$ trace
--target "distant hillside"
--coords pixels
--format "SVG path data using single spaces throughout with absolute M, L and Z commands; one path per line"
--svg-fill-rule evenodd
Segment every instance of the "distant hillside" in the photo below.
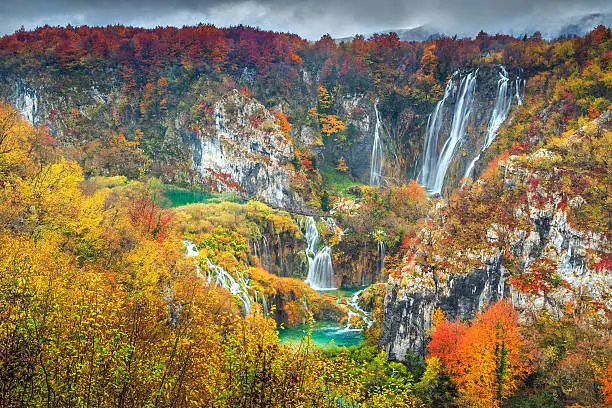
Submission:
M 601 24 L 607 27 L 612 26 L 612 13 L 591 13 L 593 14 L 579 15 L 561 18 L 541 19 L 536 26 L 531 22 L 525 22 L 517 21 L 511 30 L 501 30 L 500 34 L 507 34 L 517 37 L 530 36 L 536 32 L 540 32 L 543 38 L 549 40 L 562 37 L 583 36 Z M 402 41 L 422 41 L 435 40 L 445 36 L 471 37 L 471 35 L 454 31 L 444 27 L 436 27 L 435 24 L 428 23 L 417 27 L 405 29 L 389 29 L 363 34 L 364 38 L 368 38 L 375 34 L 386 34 L 395 32 Z M 335 40 L 339 42 L 344 42 L 349 41 L 354 37 L 343 37 Z

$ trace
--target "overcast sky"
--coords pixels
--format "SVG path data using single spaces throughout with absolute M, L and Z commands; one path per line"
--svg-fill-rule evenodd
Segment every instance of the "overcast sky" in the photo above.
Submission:
M 87 1 L 65 0 L 0 0 L 0 35 L 12 33 L 23 25 L 27 30 L 43 25 L 105 25 L 117 23 L 145 27 L 194 25 L 201 22 L 224 26 L 243 24 L 272 30 L 293 32 L 309 39 L 317 39 L 327 32 L 334 37 L 352 36 L 356 33 L 368 33 L 389 29 L 408 28 L 428 24 L 445 33 L 471 35 L 482 29 L 490 33 L 502 32 L 513 33 L 536 26 L 543 30 L 566 17 L 598 12 L 611 12 L 610 0 L 261 0 L 171 0 L 91 0 Z

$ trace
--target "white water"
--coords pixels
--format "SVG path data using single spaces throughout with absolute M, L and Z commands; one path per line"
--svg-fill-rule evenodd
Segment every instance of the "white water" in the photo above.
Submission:
M 380 115 L 377 106 L 378 100 L 374 103 L 374 107 L 376 118 L 376 122 L 374 134 L 374 138 L 372 150 L 371 162 L 370 181 L 370 185 L 380 187 L 381 180 L 381 176 L 383 161 L 383 147 L 380 136 L 380 130 L 381 126 Z
M 252 303 L 249 292 L 248 280 L 237 273 L 237 279 L 235 279 L 224 269 L 220 266 L 213 263 L 208 259 L 206 259 L 207 265 L 209 270 L 207 282 L 211 283 L 214 277 L 216 285 L 229 291 L 233 295 L 238 296 L 242 303 L 243 309 L 243 314 L 247 315 L 251 313 L 251 303 Z
M 377 266 L 377 279 L 381 278 L 380 277 L 381 271 L 382 271 L 384 267 L 385 257 L 386 256 L 385 251 L 385 243 L 382 241 L 378 241 L 378 245 Z
M 307 278 L 305 282 L 311 286 L 314 290 L 329 290 L 336 289 L 333 285 L 333 267 L 331 257 L 331 248 L 328 246 L 324 246 L 313 259 L 309 259 L 309 270 Z
M 470 162 L 463 177 L 471 178 L 476 163 L 480 158 L 482 153 L 492 144 L 496 137 L 499 129 L 502 124 L 507 118 L 510 111 L 513 96 L 508 91 L 508 84 L 509 80 L 507 70 L 502 66 L 500 66 L 500 79 L 498 80 L 496 98 L 487 129 L 487 137 L 477 156 Z
M 184 240 L 183 242 L 186 248 L 186 257 L 194 257 L 198 256 L 199 252 L 196 245 L 192 242 L 187 240 Z
M 422 184 L 427 187 L 433 185 L 435 181 L 435 177 L 438 159 L 438 141 L 442 123 L 444 107 L 445 102 L 450 95 L 454 87 L 453 79 L 456 73 L 455 73 L 448 82 L 446 86 L 443 98 L 437 103 L 435 109 L 429 116 L 427 125 L 422 170 L 420 175 Z
M 319 233 L 317 228 L 316 223 L 313 217 L 308 217 L 307 222 L 305 236 L 307 243 L 307 256 L 314 256 L 316 251 L 319 239 Z
M 450 133 L 441 150 L 435 171 L 435 178 L 433 184 L 425 185 L 431 193 L 440 193 L 442 190 L 446 173 L 457 147 L 464 142 L 466 131 L 473 109 L 474 92 L 476 85 L 476 77 L 477 71 L 470 73 L 461 80 L 459 87 Z
M 307 249 L 306 251 L 309 264 L 309 270 L 305 282 L 316 290 L 330 290 L 335 289 L 333 286 L 333 267 L 331 257 L 331 248 L 328 246 L 323 247 L 320 251 L 316 252 L 319 239 L 319 234 L 314 217 L 308 217 L 305 237 L 307 241 Z
M 244 315 L 250 314 L 252 309 L 251 307 L 252 301 L 248 289 L 249 289 L 248 280 L 237 273 L 237 279 L 235 279 L 226 271 L 220 266 L 214 264 L 208 259 L 206 259 L 208 271 L 206 279 L 207 284 L 211 284 L 214 277 L 216 285 L 228 290 L 231 294 L 237 296 L 241 300 Z M 183 241 L 186 248 L 186 257 L 197 257 L 199 254 L 197 247 L 194 243 L 188 240 Z M 195 262 L 197 275 L 204 279 L 202 275 L 198 262 Z M 264 313 L 267 313 L 267 304 L 263 296 L 264 308 Z
M 515 98 L 516 96 L 518 106 L 521 106 L 523 102 L 522 99 L 520 89 L 522 84 L 523 88 L 524 88 L 526 82 L 527 81 L 517 76 L 516 80 L 515 81 Z
M 364 322 L 368 328 L 371 327 L 375 320 L 370 316 L 370 314 L 361 308 L 358 303 L 359 299 L 359 295 L 364 291 L 360 290 L 353 295 L 348 301 L 347 322 L 345 327 L 340 331 L 361 331 L 361 328 L 353 328 L 351 324 L 352 317 L 356 316 Z
M 353 295 L 350 299 L 348 303 L 353 309 L 357 311 L 357 313 L 360 317 L 366 324 L 368 328 L 371 327 L 375 320 L 370 316 L 370 314 L 361 308 L 358 303 L 359 299 L 359 295 L 364 291 L 360 290 Z

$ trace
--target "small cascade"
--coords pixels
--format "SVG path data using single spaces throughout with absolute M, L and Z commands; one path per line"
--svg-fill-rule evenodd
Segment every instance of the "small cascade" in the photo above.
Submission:
M 206 279 L 201 273 L 201 270 L 197 261 L 195 261 L 196 270 L 199 277 L 206 280 L 207 284 L 211 284 L 214 278 L 216 285 L 227 290 L 233 295 L 238 296 L 242 303 L 243 314 L 246 316 L 251 313 L 252 308 L 251 306 L 252 302 L 249 291 L 248 279 L 237 273 L 237 279 L 235 279 L 226 271 L 220 266 L 214 264 L 208 259 L 206 259 L 208 271 Z M 188 240 L 183 240 L 186 250 L 186 257 L 194 258 L 198 256 L 199 252 L 196 245 L 192 242 Z M 264 312 L 267 308 L 267 304 L 264 304 Z M 265 296 L 262 301 L 265 302 Z
M 374 104 L 374 108 L 376 117 L 376 122 L 374 134 L 374 138 L 372 150 L 371 162 L 370 181 L 370 185 L 380 187 L 382 173 L 383 159 L 383 147 L 380 136 L 381 122 L 380 118 L 380 114 L 377 108 L 378 98 Z
M 199 252 L 196 245 L 192 242 L 188 240 L 184 240 L 183 242 L 185 246 L 186 250 L 186 257 L 194 257 L 198 256 Z
M 255 294 L 254 299 L 256 303 L 258 303 L 262 305 L 262 313 L 264 318 L 268 316 L 269 312 L 269 308 L 268 307 L 266 298 L 264 293 L 255 291 L 254 296 Z
M 262 294 L 262 302 L 261 302 L 263 309 L 263 313 L 264 317 L 267 317 L 269 313 L 269 309 L 266 298 L 264 294 Z
M 431 193 L 440 193 L 442 190 L 447 170 L 458 146 L 464 142 L 468 124 L 472 114 L 477 71 L 470 73 L 462 79 L 459 86 L 453 119 L 449 136 L 446 140 L 441 150 L 435 171 L 435 176 L 433 184 L 429 184 L 425 186 Z
M 209 272 L 207 281 L 210 283 L 214 277 L 216 285 L 229 291 L 231 294 L 239 297 L 243 306 L 243 314 L 247 315 L 251 313 L 251 298 L 249 292 L 248 280 L 237 273 L 237 279 L 235 279 L 224 269 L 220 266 L 213 263 L 208 259 L 206 259 Z
M 316 252 L 320 236 L 315 221 L 313 217 L 308 217 L 307 225 L 305 235 L 307 243 L 307 248 L 306 252 L 309 265 L 309 270 L 305 282 L 311 286 L 314 290 L 328 290 L 335 289 L 333 286 L 333 267 L 331 257 L 331 248 L 327 246 Z
M 265 267 L 268 272 L 272 272 L 271 257 L 271 253 L 269 243 L 267 238 L 266 235 L 262 234 L 262 244 L 261 253 Z
M 362 328 L 353 328 L 351 325 L 351 321 L 353 316 L 357 316 L 365 323 L 368 328 L 371 327 L 374 322 L 374 320 L 369 313 L 362 309 L 359 305 L 359 295 L 364 291 L 362 290 L 357 292 L 348 300 L 347 323 L 344 330 L 353 330 L 360 331 Z
M 508 83 L 509 81 L 508 74 L 504 66 L 500 66 L 500 79 L 498 80 L 497 87 L 496 98 L 487 129 L 487 134 L 486 139 L 478 154 L 471 162 L 468 166 L 463 177 L 471 178 L 476 163 L 480 158 L 482 153 L 492 144 L 496 137 L 499 129 L 502 124 L 507 118 L 510 111 L 512 100 L 512 95 L 508 91 Z

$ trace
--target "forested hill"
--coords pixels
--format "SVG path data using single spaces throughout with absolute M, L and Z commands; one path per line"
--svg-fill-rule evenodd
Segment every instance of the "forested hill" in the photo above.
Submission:
M 99 27 L 40 28 L 32 32 L 18 32 L 0 39 L 0 96 L 16 104 L 32 123 L 48 126 L 52 135 L 83 165 L 87 176 L 121 174 L 134 178 L 146 173 L 176 184 L 204 185 L 254 196 L 284 208 L 320 207 L 321 187 L 343 178 L 369 183 L 375 135 L 379 130 L 383 184 L 400 184 L 422 175 L 429 117 L 450 86 L 452 94 L 441 110 L 440 148 L 449 130 L 463 77 L 476 70 L 473 113 L 466 118 L 464 141 L 455 149 L 444 169 L 444 188 L 455 187 L 487 139 L 487 125 L 496 97 L 501 65 L 508 80 L 508 94 L 516 95 L 510 106 L 510 117 L 525 99 L 521 113 L 532 127 L 546 121 L 545 132 L 560 132 L 580 116 L 605 111 L 609 89 L 604 85 L 609 63 L 609 29 L 601 26 L 585 37 L 546 42 L 537 35 L 524 39 L 481 33 L 474 39 L 445 38 L 428 42 L 401 42 L 394 33 L 337 44 L 327 35 L 312 44 L 294 35 L 261 31 L 243 26 L 225 29 L 204 25 L 195 27 L 144 29 L 119 26 Z M 475 163 L 476 176 L 487 161 L 516 142 L 518 134 L 506 135 L 501 125 L 499 141 Z M 248 190 L 249 175 L 256 173 L 263 179 L 257 190 Z M 250 146 L 242 137 L 247 134 L 260 140 Z M 202 163 L 213 154 L 219 157 L 215 163 Z M 235 88 L 240 92 L 238 99 L 229 96 Z M 247 106 L 256 103 L 264 105 L 254 110 Z
M 403 42 L 393 33 L 337 43 L 328 35 L 313 43 L 290 34 L 268 32 L 242 26 L 224 29 L 204 24 L 196 27 L 146 29 L 127 27 L 45 27 L 0 38 L 0 407 L 148 406 L 163 407 L 518 407 L 609 406 L 612 402 L 612 243 L 611 205 L 612 93 L 612 32 L 602 25 L 584 36 L 545 41 L 537 34 L 522 38 L 481 33 L 474 39 L 443 38 L 422 42 Z

